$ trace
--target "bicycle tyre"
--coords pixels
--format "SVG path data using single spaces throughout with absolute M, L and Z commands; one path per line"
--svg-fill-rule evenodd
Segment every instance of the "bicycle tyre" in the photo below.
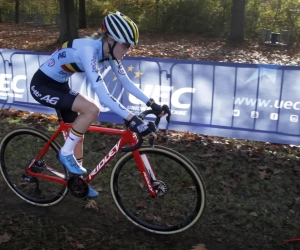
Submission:
M 131 152 L 126 153 L 122 155 L 115 165 L 111 173 L 110 184 L 111 191 L 114 201 L 121 212 L 127 219 L 137 226 L 149 232 L 160 234 L 173 234 L 182 232 L 193 226 L 200 218 L 204 211 L 206 200 L 206 189 L 203 179 L 195 166 L 181 154 L 171 149 L 160 146 L 151 147 L 144 146 L 139 149 L 141 155 L 146 155 L 157 178 L 163 182 L 167 190 L 165 195 L 154 198 L 150 196 L 148 190 L 141 177 L 141 174 L 138 168 Z M 162 216 L 156 212 L 159 207 L 166 213 Z M 160 205 L 157 203 L 161 201 L 165 204 Z M 170 222 L 164 222 L 165 219 L 170 219 Z M 192 195 L 191 199 L 187 196 Z M 191 211 L 188 211 L 190 207 Z
M 33 205 L 40 206 L 50 206 L 58 203 L 64 198 L 68 191 L 66 186 L 43 178 L 29 177 L 24 178 L 25 171 L 24 170 L 50 138 L 47 134 L 37 129 L 26 127 L 23 128 L 18 128 L 11 131 L 2 138 L 0 145 L 0 171 L 5 181 L 11 190 L 19 197 L 23 200 Z M 49 149 L 43 159 L 48 166 L 54 167 L 67 177 L 68 173 L 62 164 L 57 160 L 56 155 L 60 147 L 57 142 L 53 141 L 50 145 Z M 55 176 L 45 168 L 39 167 L 35 167 L 36 171 L 40 171 L 49 175 Z M 30 182 L 29 180 L 34 180 L 34 182 Z

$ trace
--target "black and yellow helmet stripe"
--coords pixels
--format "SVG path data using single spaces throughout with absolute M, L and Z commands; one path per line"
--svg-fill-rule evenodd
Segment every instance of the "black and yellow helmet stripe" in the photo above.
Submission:
M 135 23 L 128 17 L 124 15 L 125 16 L 122 16 L 124 20 L 126 20 L 129 25 L 130 25 L 134 35 L 134 41 L 136 45 L 138 43 L 139 35 L 138 29 Z

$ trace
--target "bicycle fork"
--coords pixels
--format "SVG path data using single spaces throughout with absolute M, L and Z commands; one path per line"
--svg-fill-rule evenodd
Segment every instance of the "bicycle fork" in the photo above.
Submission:
M 150 194 L 152 197 L 156 197 L 157 195 L 157 194 L 152 185 L 153 182 L 157 180 L 156 179 L 154 172 L 148 159 L 147 155 L 143 154 L 141 155 L 138 150 L 136 150 L 132 152 L 135 159 L 137 163 L 139 169 Z

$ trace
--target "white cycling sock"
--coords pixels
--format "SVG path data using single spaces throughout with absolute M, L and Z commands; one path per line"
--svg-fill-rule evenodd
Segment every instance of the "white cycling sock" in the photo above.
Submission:
M 63 156 L 67 156 L 68 155 L 73 154 L 73 151 L 76 145 L 82 138 L 83 134 L 76 131 L 72 128 L 66 140 L 64 145 L 61 149 L 61 153 Z
M 81 166 L 83 166 L 83 159 L 82 158 L 78 158 L 76 159 L 78 164 Z

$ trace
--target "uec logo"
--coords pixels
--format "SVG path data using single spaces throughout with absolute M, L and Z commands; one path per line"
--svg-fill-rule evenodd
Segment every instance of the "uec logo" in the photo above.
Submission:
M 0 74 L 0 91 L 8 91 L 12 90 L 15 93 L 24 93 L 25 91 L 25 85 L 23 88 L 19 88 L 17 85 L 20 80 L 26 80 L 26 76 L 24 75 L 18 75 L 14 77 L 12 77 L 12 74 Z M 10 80 L 11 79 L 13 80 Z

